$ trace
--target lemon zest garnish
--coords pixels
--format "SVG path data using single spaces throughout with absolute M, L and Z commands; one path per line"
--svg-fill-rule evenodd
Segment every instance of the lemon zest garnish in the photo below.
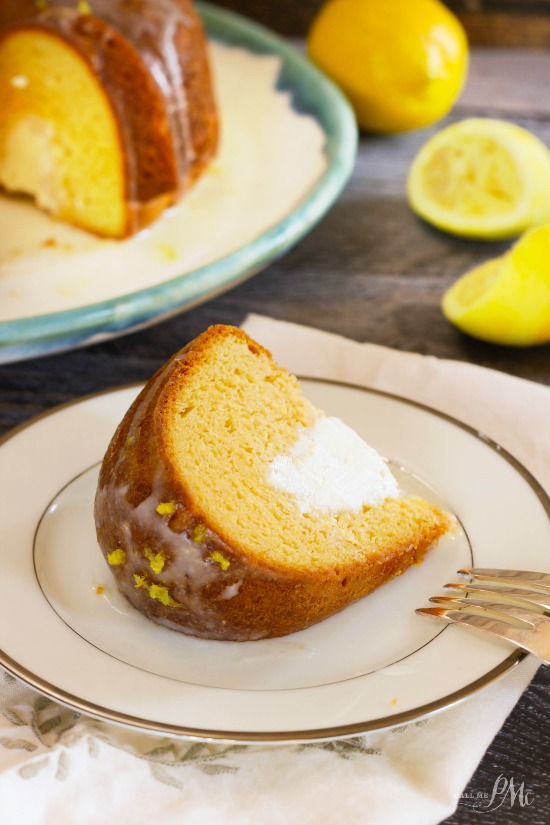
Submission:
M 157 574 L 161 573 L 164 567 L 166 559 L 166 556 L 161 552 L 154 554 L 149 548 L 145 548 L 144 553 L 150 564 L 152 571 Z
M 129 436 L 126 441 L 122 450 L 121 457 L 125 458 L 128 450 L 134 442 L 135 438 L 134 436 Z
M 152 599 L 160 601 L 164 605 L 172 607 L 180 607 L 182 606 L 171 597 L 166 587 L 153 584 L 148 587 L 149 595 Z
M 176 510 L 176 502 L 160 502 L 155 509 L 157 513 L 162 516 L 167 515 L 172 515 Z
M 126 561 L 126 555 L 125 551 L 121 548 L 117 548 L 107 554 L 107 560 L 110 565 L 114 566 L 123 565 Z
M 223 554 L 216 550 L 210 554 L 210 558 L 221 567 L 222 571 L 226 571 L 230 565 L 230 560 L 226 558 Z
M 166 606 L 173 607 L 181 607 L 182 605 L 173 599 L 170 594 L 167 587 L 158 585 L 154 583 L 149 584 L 144 576 L 138 574 L 134 574 L 135 586 L 137 588 L 142 588 L 146 589 L 150 598 L 160 602 Z
M 196 525 L 193 531 L 192 536 L 193 541 L 200 544 L 204 542 L 206 537 L 206 528 L 204 524 L 201 523 Z
M 165 242 L 157 242 L 156 246 L 158 250 L 161 254 L 164 259 L 170 261 L 175 261 L 179 258 L 178 253 L 175 247 Z

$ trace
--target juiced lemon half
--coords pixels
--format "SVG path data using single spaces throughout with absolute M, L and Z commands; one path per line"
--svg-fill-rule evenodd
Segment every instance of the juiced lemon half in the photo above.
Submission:
M 506 255 L 486 262 L 465 274 L 445 293 L 442 303 L 442 310 L 447 319 L 464 332 L 480 339 L 494 343 L 520 347 L 537 345 L 550 342 L 550 224 L 546 224 L 525 233 Z
M 515 124 L 491 118 L 470 118 L 449 126 L 436 134 L 424 145 L 414 159 L 410 171 L 407 185 L 409 202 L 413 210 L 421 217 L 438 228 L 460 236 L 488 239 L 511 237 L 550 219 L 550 151 L 536 136 Z

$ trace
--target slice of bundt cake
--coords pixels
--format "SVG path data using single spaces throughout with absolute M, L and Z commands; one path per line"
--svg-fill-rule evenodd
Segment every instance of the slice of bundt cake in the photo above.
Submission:
M 61 219 L 98 234 L 116 238 L 128 236 L 150 223 L 194 182 L 216 152 L 218 124 L 202 25 L 188 0 L 31 0 L 6 0 L 0 4 L 0 183 L 8 191 L 32 195 L 38 205 Z
M 120 424 L 103 461 L 95 503 L 95 516 L 99 543 L 122 592 L 136 608 L 155 621 L 192 635 L 215 639 L 247 640 L 286 635 L 327 618 L 403 571 L 422 557 L 432 543 L 449 528 L 448 516 L 423 499 L 402 497 L 384 461 L 340 420 L 326 417 L 305 398 L 296 378 L 275 364 L 268 352 L 237 328 L 215 325 L 178 353 L 150 380 Z

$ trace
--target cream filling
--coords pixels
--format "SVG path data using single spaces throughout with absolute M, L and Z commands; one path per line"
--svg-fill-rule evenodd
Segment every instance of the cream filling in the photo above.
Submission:
M 9 191 L 28 194 L 35 197 L 38 204 L 47 211 L 55 211 L 61 198 L 59 174 L 60 153 L 55 141 L 55 128 L 53 123 L 32 114 L 21 118 L 17 121 L 6 136 L 5 154 L 0 158 L 0 183 Z
M 399 496 L 398 484 L 382 457 L 353 430 L 336 417 L 321 417 L 310 427 L 304 429 L 290 452 L 276 457 L 269 466 L 268 481 L 272 486 L 294 497 L 302 514 L 317 510 L 333 513 L 360 511 L 363 506 L 376 506 L 387 498 Z

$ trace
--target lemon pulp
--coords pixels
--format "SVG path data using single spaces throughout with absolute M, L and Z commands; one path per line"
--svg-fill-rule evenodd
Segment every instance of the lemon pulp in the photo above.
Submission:
M 545 145 L 531 133 L 514 124 L 494 119 L 471 118 L 452 125 L 440 131 L 427 142 L 413 160 L 407 183 L 408 196 L 411 207 L 419 216 L 439 228 L 454 234 L 485 239 L 508 237 L 519 234 L 531 226 L 550 219 L 550 153 Z
M 443 146 L 435 151 L 430 164 L 425 167 L 425 186 L 432 194 L 435 201 L 443 208 L 465 216 L 476 215 L 483 216 L 488 213 L 504 213 L 514 211 L 517 203 L 523 196 L 524 185 L 516 165 L 508 152 L 492 138 L 466 136 L 462 141 L 454 146 Z
M 474 337 L 494 343 L 512 346 L 532 346 L 550 342 L 550 224 L 545 224 L 524 234 L 506 255 L 487 261 L 463 275 L 445 294 L 442 301 L 442 309 L 445 316 L 462 331 Z

